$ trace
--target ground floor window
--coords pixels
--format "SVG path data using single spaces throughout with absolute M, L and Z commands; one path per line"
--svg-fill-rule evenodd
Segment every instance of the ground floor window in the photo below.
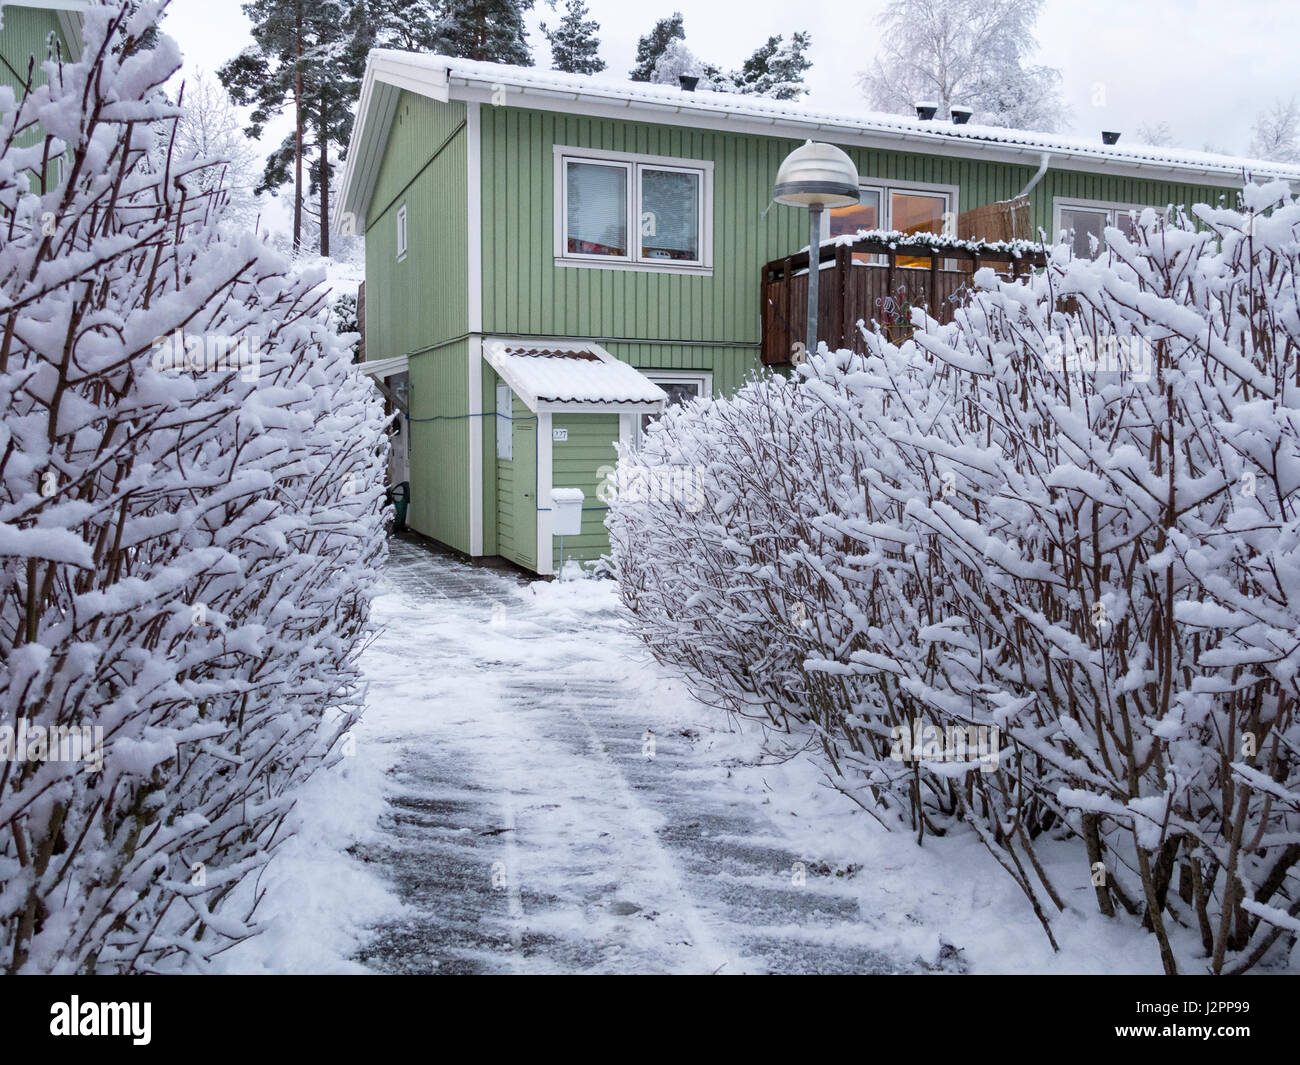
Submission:
M 648 378 L 664 390 L 668 394 L 667 407 L 685 404 L 697 398 L 707 398 L 711 396 L 712 388 L 712 373 L 704 371 L 643 371 Z M 641 416 L 638 428 L 637 441 L 639 445 L 641 435 L 657 415 L 653 414 L 646 414 Z
M 1116 228 L 1130 236 L 1136 231 L 1136 217 L 1144 208 L 1138 205 L 1089 201 L 1067 201 L 1057 200 L 1055 206 L 1054 232 L 1061 238 L 1070 241 L 1076 256 L 1082 258 L 1093 258 L 1094 238 L 1097 252 L 1105 249 L 1104 230 L 1108 227 Z

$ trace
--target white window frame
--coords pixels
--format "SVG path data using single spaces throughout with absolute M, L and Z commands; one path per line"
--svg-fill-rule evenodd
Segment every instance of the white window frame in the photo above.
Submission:
M 553 215 L 554 219 L 554 260 L 556 266 L 706 275 L 711 275 L 713 270 L 713 161 L 648 155 L 557 145 L 553 147 L 554 161 Z M 625 166 L 628 175 L 627 215 L 628 255 L 621 257 L 572 253 L 567 250 L 567 166 L 569 162 Z M 641 174 L 644 169 L 672 171 L 698 175 L 700 188 L 698 245 L 700 258 L 695 261 L 643 259 L 640 252 L 640 224 L 642 199 Z
M 960 212 L 959 199 L 959 186 L 953 185 L 911 181 L 899 181 L 877 178 L 860 179 L 859 192 L 876 191 L 880 196 L 880 228 L 888 230 L 893 228 L 891 193 L 914 193 L 934 196 L 943 195 L 946 199 L 946 209 L 943 213 L 946 222 L 949 217 L 952 221 L 952 236 L 956 237 L 956 222 Z M 830 239 L 830 211 L 824 214 L 822 240 Z
M 643 375 L 655 384 L 669 384 L 686 382 L 695 383 L 700 386 L 698 398 L 712 398 L 713 371 L 680 371 L 642 370 Z M 642 416 L 636 415 L 633 420 L 633 447 L 640 448 L 642 440 Z
M 406 258 L 408 247 L 408 214 L 407 203 L 399 205 L 396 216 L 396 233 L 397 261 L 401 262 Z
M 1106 226 L 1118 228 L 1117 215 L 1123 213 L 1136 212 L 1138 215 L 1150 205 L 1146 205 L 1117 201 L 1093 200 L 1057 197 L 1053 202 L 1053 232 L 1055 241 L 1060 241 L 1064 227 L 1062 221 L 1063 211 L 1072 209 L 1084 211 L 1107 212 Z M 1154 210 L 1163 211 L 1163 208 L 1153 207 Z

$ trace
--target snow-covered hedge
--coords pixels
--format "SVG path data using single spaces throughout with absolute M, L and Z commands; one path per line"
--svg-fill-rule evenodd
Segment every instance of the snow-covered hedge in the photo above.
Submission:
M 730 398 L 670 411 L 620 473 L 631 480 L 671 465 L 703 469 L 703 506 L 666 493 L 616 500 L 609 517 L 615 569 L 639 633 L 658 658 L 682 670 L 702 697 L 724 709 L 769 720 L 790 746 L 811 746 L 834 781 L 888 823 L 908 825 L 919 837 L 970 826 L 1031 900 L 1050 938 L 1053 913 L 1087 888 L 1104 914 L 1128 911 L 1156 936 L 1165 968 L 1240 971 L 1286 952 L 1300 929 L 1300 310 L 1300 204 L 1276 185 L 1244 189 L 1241 211 L 1196 206 L 1196 221 L 1144 213 L 1137 236 L 1107 230 L 1108 252 L 1089 262 L 1058 248 L 1045 272 L 1015 284 L 980 270 L 972 297 L 947 327 L 916 313 L 917 334 L 898 348 L 872 334 L 866 356 L 824 352 L 801 369 L 801 381 L 761 377 Z M 1044 837 L 1073 840 L 1078 861 L 1069 883 L 1052 883 L 1035 850 Z
M 93 5 L 86 15 L 84 60 L 45 63 L 50 82 L 20 100 L 0 90 L 0 717 L 0 966 L 12 971 L 147 971 L 198 965 L 256 929 L 252 880 L 279 840 L 299 783 L 338 755 L 358 704 L 357 654 L 367 635 L 369 599 L 383 550 L 382 473 L 386 448 L 380 403 L 351 367 L 348 347 L 329 327 L 320 279 L 297 277 L 256 235 L 218 224 L 223 206 L 218 185 L 195 200 L 177 173 L 203 164 L 172 159 L 159 168 L 147 159 L 155 131 L 172 116 L 160 89 L 180 62 L 173 43 L 155 33 L 160 4 L 146 0 L 133 10 Z

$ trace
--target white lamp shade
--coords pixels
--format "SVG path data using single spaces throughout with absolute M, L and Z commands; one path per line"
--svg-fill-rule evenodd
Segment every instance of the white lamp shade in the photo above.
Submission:
M 848 155 L 833 145 L 809 141 L 789 154 L 778 169 L 774 193 L 775 202 L 800 207 L 840 207 L 859 202 L 859 180 L 856 168 Z

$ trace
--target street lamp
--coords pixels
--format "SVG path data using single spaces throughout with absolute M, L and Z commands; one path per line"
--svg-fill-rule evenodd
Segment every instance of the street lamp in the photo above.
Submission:
M 809 271 L 807 325 L 807 354 L 816 352 L 817 336 L 821 217 L 823 209 L 845 206 L 859 202 L 859 180 L 855 165 L 846 153 L 832 145 L 808 141 L 787 156 L 778 169 L 773 199 L 780 204 L 809 208 Z

